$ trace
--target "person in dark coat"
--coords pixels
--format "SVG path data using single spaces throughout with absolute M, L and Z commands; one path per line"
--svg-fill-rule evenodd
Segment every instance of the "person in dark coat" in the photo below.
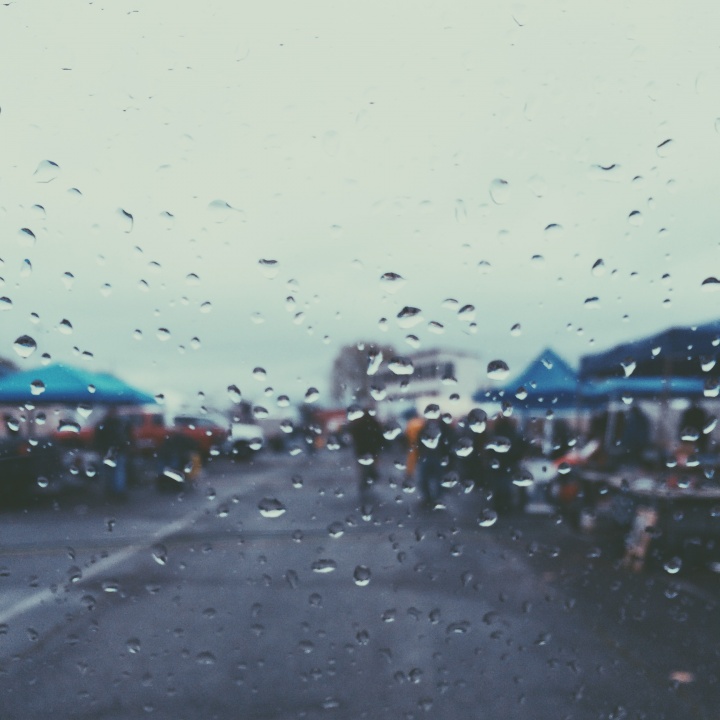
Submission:
M 97 429 L 95 436 L 95 442 L 97 449 L 103 457 L 104 463 L 110 466 L 112 470 L 109 487 L 111 494 L 122 498 L 127 493 L 128 459 L 131 451 L 132 439 L 131 429 L 127 421 L 120 416 L 115 408 L 111 408 Z
M 361 417 L 351 421 L 349 429 L 353 442 L 354 450 L 360 469 L 360 486 L 362 492 L 367 486 L 378 480 L 378 459 L 385 442 L 381 425 L 376 418 L 373 411 L 366 409 Z
M 496 421 L 492 436 L 486 445 L 488 462 L 487 478 L 489 487 L 492 492 L 495 511 L 499 514 L 507 514 L 517 508 L 523 510 L 526 500 L 524 488 L 516 489 L 513 481 L 519 471 L 520 463 L 524 454 L 524 447 L 522 439 L 516 428 L 515 423 L 509 418 L 502 416 Z
M 420 435 L 420 441 L 418 447 L 419 486 L 423 503 L 429 506 L 435 506 L 440 499 L 443 477 L 449 469 L 451 460 L 454 436 L 452 428 L 441 419 L 427 419 Z

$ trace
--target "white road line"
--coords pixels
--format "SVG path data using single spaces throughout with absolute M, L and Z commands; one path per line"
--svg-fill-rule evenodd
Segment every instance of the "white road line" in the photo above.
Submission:
M 187 528 L 207 513 L 207 506 L 184 517 L 166 524 L 160 528 L 150 536 L 149 541 L 138 544 L 132 544 L 125 547 L 97 562 L 85 572 L 78 582 L 71 587 L 79 587 L 101 574 L 122 563 L 138 553 L 147 549 L 156 543 Z M 59 592 L 48 589 L 44 589 L 16 602 L 4 610 L 0 611 L 0 624 L 7 624 L 15 618 L 57 598 Z M 221 497 L 216 497 L 216 504 L 224 502 L 234 495 L 236 491 L 229 491 Z

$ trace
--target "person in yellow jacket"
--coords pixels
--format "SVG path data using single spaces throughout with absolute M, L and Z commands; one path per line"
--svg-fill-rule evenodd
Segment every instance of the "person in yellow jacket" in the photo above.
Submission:
M 420 435 L 425 423 L 425 419 L 415 414 L 408 419 L 405 432 L 408 450 L 405 473 L 407 478 L 411 478 L 414 476 L 419 455 L 419 451 Z

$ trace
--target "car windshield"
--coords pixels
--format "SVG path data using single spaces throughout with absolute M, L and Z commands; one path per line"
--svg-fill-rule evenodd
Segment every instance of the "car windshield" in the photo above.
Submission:
M 0 175 L 0 413 L 0 720 L 170 718 L 174 720 L 403 718 L 590 720 L 717 718 L 720 698 L 716 620 L 720 590 L 720 496 L 717 416 L 720 404 L 716 155 L 720 150 L 718 8 L 711 3 L 430 2 L 170 2 L 9 0 L 0 7 L 0 133 L 4 171 Z

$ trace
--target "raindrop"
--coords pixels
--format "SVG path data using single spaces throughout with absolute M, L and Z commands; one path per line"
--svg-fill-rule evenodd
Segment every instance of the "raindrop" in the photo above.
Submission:
M 398 313 L 397 318 L 398 324 L 401 328 L 408 329 L 420 323 L 423 319 L 419 308 L 408 306 L 406 306 Z
M 511 336 L 516 337 L 520 336 L 522 332 L 521 324 L 517 323 L 511 327 L 510 332 Z
M 185 279 L 187 284 L 191 286 L 196 286 L 200 284 L 200 279 L 198 275 L 194 273 L 189 273 Z
M 137 638 L 131 638 L 126 641 L 126 646 L 130 654 L 137 654 L 140 652 L 141 646 L 140 640 Z
M 12 309 L 13 305 L 12 300 L 7 297 L 0 297 L 0 311 L 6 311 Z
M 204 302 L 200 305 L 200 312 L 205 314 L 209 313 L 212 309 L 212 303 L 208 301 Z
M 31 381 L 30 387 L 32 395 L 36 396 L 42 394 L 45 390 L 45 384 L 40 380 L 35 380 Z
M 34 246 L 36 242 L 36 237 L 32 230 L 28 228 L 21 228 L 18 234 L 21 246 L 30 248 Z
M 487 367 L 487 377 L 493 380 L 503 380 L 507 378 L 510 371 L 508 366 L 503 360 L 494 360 L 489 363 Z
M 467 420 L 468 425 L 472 432 L 479 434 L 483 433 L 486 429 L 487 425 L 487 415 L 485 411 L 480 408 L 474 408 L 468 413 Z
M 480 275 L 485 275 L 489 274 L 492 269 L 491 264 L 485 260 L 481 260 L 478 264 L 477 268 Z
M 233 403 L 238 403 L 242 400 L 242 395 L 240 390 L 237 386 L 233 384 L 234 385 L 229 385 L 227 389 L 228 395 Z
M 682 562 L 680 558 L 674 557 L 665 562 L 663 567 L 667 573 L 672 574 L 677 574 L 680 570 L 682 566 Z
M 157 563 L 163 566 L 167 564 L 168 552 L 166 546 L 162 544 L 158 543 L 158 544 L 153 545 L 151 552 L 153 559 Z
M 604 261 L 601 259 L 597 259 L 593 265 L 591 271 L 593 275 L 598 277 L 604 275 L 606 269 Z
M 637 364 L 632 358 L 627 358 L 621 362 L 621 366 L 624 372 L 624 377 L 630 377 L 636 368 Z
M 269 279 L 276 277 L 279 271 L 279 265 L 277 260 L 269 259 L 260 259 L 258 262 L 262 270 L 264 276 Z
M 639 226 L 643 224 L 643 217 L 641 212 L 637 210 L 633 210 L 628 217 L 628 221 L 631 225 L 635 226 Z
M 278 500 L 274 498 L 264 498 L 258 503 L 258 508 L 262 516 L 268 518 L 276 518 L 282 516 L 286 511 L 286 507 Z
M 62 281 L 64 285 L 67 290 L 71 290 L 75 280 L 75 278 L 73 274 L 69 272 L 65 272 L 62 276 Z
M 311 566 L 312 571 L 321 574 L 325 574 L 330 573 L 336 570 L 337 566 L 335 561 L 330 559 L 320 559 L 313 562 Z
M 708 277 L 700 284 L 703 291 L 710 292 L 714 292 L 720 289 L 720 282 L 717 278 L 713 277 Z
M 401 357 L 395 357 L 388 362 L 388 369 L 396 375 L 410 375 L 413 373 L 414 367 L 410 359 Z
M 224 200 L 217 199 L 212 201 L 208 204 L 208 211 L 214 222 L 219 223 L 225 222 L 234 208 Z
M 584 306 L 589 309 L 600 309 L 600 299 L 596 296 L 586 298 L 584 302 Z
M 156 337 L 161 341 L 166 341 L 170 339 L 171 335 L 170 331 L 166 328 L 160 327 L 156 333 Z
M 190 345 L 193 350 L 199 350 L 201 346 L 201 342 L 199 338 L 197 337 L 193 337 L 190 342 Z
M 73 327 L 69 320 L 64 319 L 59 323 L 58 330 L 62 333 L 68 335 L 73 332 Z
M 380 277 L 380 281 L 383 287 L 389 292 L 394 294 L 404 286 L 406 282 L 402 276 L 394 272 L 386 272 Z
M 480 526 L 485 528 L 493 526 L 497 521 L 498 517 L 496 512 L 492 509 L 486 508 L 482 512 L 478 518 L 478 523 Z
M 659 157 L 667 157 L 672 150 L 673 140 L 671 139 L 666 139 L 657 146 L 656 151 Z
M 257 367 L 253 369 L 252 374 L 254 378 L 259 381 L 265 380 L 267 376 L 267 373 L 265 369 L 261 367 Z
M 265 407 L 259 406 L 255 406 L 253 409 L 253 416 L 258 420 L 267 418 L 269 415 L 269 411 Z
M 354 581 L 356 585 L 361 587 L 366 586 L 369 584 L 371 577 L 371 572 L 369 568 L 362 565 L 358 565 L 355 569 L 353 575 Z
M 489 193 L 492 200 L 495 204 L 500 205 L 506 204 L 509 200 L 510 194 L 509 184 L 505 179 L 496 178 L 490 184 Z
M 60 168 L 58 164 L 51 160 L 41 160 L 33 174 L 36 182 L 41 183 L 48 183 L 57 178 L 60 172 Z
M 32 263 L 27 258 L 22 261 L 20 269 L 20 277 L 25 278 L 29 277 L 32 273 Z
M 36 351 L 37 347 L 36 341 L 31 337 L 27 335 L 22 335 L 15 340 L 13 344 L 13 348 L 18 355 L 23 358 L 27 358 L 33 354 Z
M 307 391 L 304 397 L 304 401 L 307 403 L 313 403 L 318 399 L 319 395 L 319 391 L 314 387 L 310 387 Z
M 475 306 L 468 304 L 461 307 L 457 314 L 458 315 L 458 319 L 464 322 L 473 322 L 475 319 Z
M 130 233 L 133 229 L 134 219 L 132 214 L 121 208 L 117 209 L 117 214 L 120 219 L 121 229 L 126 233 Z

